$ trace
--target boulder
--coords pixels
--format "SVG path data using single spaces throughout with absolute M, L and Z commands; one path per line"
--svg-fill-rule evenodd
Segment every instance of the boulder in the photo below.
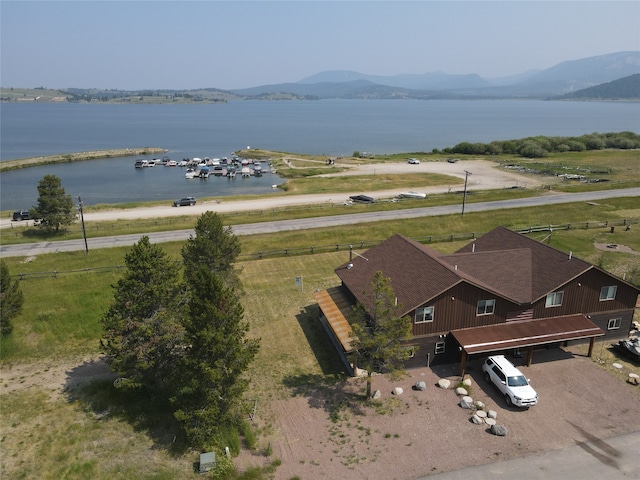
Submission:
M 443 378 L 444 379 L 439 379 L 437 383 L 438 387 L 445 389 L 448 389 L 451 385 L 451 381 Z
M 466 387 L 471 387 L 472 385 L 472 380 L 469 378 L 465 378 L 462 383 Z
M 485 404 L 481 401 L 477 400 L 479 401 L 475 401 L 475 407 L 479 410 L 484 410 L 485 408 Z
M 423 381 L 417 381 L 414 387 L 417 390 L 421 391 L 425 391 L 427 387 L 425 382 Z
M 483 424 L 484 422 L 484 420 L 476 414 L 475 414 L 470 417 L 471 422 L 477 425 Z
M 465 409 L 473 409 L 473 400 L 471 397 L 465 396 L 463 397 L 462 397 L 459 403 L 459 406 Z
M 488 417 L 484 419 L 484 420 L 487 425 L 492 426 L 496 425 L 496 420 L 492 418 L 488 418 Z
M 492 434 L 499 436 L 506 436 L 508 432 L 507 428 L 503 425 L 493 424 L 495 425 L 492 425 L 490 430 Z
M 461 387 L 457 387 L 455 390 L 456 395 L 460 395 L 460 396 L 469 394 L 468 393 L 468 392 L 465 388 Z
M 372 399 L 376 400 L 381 398 L 381 391 L 379 390 L 377 390 L 373 393 L 372 398 Z
M 392 390 L 392 394 L 395 395 L 399 395 L 403 394 L 403 389 L 400 387 L 396 387 Z
M 497 412 L 493 410 L 488 410 L 487 415 L 488 418 L 495 419 L 497 418 Z

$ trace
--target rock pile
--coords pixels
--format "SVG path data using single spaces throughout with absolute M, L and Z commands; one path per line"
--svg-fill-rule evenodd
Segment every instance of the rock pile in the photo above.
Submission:
M 456 387 L 454 391 L 459 399 L 458 404 L 461 408 L 469 410 L 473 412 L 469 418 L 470 422 L 477 425 L 486 425 L 490 426 L 490 432 L 495 435 L 502 436 L 506 436 L 508 431 L 505 426 L 497 424 L 497 412 L 491 409 L 487 410 L 485 403 L 479 400 L 475 400 L 469 395 L 472 385 L 472 379 L 466 378 L 462 381 L 460 386 Z M 439 388 L 447 389 L 451 386 L 451 382 L 447 379 L 440 379 L 437 383 Z

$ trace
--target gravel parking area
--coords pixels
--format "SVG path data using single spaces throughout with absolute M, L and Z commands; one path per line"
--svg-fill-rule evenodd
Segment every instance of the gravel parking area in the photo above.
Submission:
M 373 387 L 382 391 L 382 399 L 377 410 L 361 401 L 364 384 L 363 380 L 351 379 L 337 387 L 299 387 L 292 398 L 276 401 L 267 418 L 257 418 L 257 424 L 267 420 L 275 430 L 272 457 L 242 456 L 237 461 L 240 468 L 280 459 L 282 463 L 277 469 L 275 479 L 357 478 L 362 479 L 394 478 L 408 479 L 555 450 L 582 442 L 592 442 L 640 430 L 640 387 L 630 385 L 610 374 L 591 359 L 567 349 L 536 350 L 532 367 L 521 367 L 540 396 L 539 404 L 527 410 L 507 407 L 502 397 L 495 388 L 484 381 L 481 369 L 482 358 L 473 358 L 467 370 L 472 381 L 471 396 L 497 412 L 497 423 L 509 428 L 506 438 L 490 434 L 487 425 L 475 425 L 470 420 L 471 412 L 460 407 L 454 391 L 440 389 L 435 385 L 439 378 L 450 378 L 454 384 L 458 379 L 458 365 L 409 370 L 409 376 L 399 381 L 392 381 L 384 376 L 375 376 Z M 416 391 L 411 388 L 419 380 L 427 383 L 427 391 Z M 403 395 L 393 396 L 390 392 L 398 385 L 404 389 Z

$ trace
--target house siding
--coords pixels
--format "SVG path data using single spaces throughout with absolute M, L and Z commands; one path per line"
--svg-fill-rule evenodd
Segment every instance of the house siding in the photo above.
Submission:
M 493 294 L 463 281 L 428 302 L 424 303 L 421 307 L 434 306 L 434 322 L 415 323 L 415 309 L 409 314 L 414 322 L 412 332 L 414 336 L 421 336 L 433 334 L 445 334 L 454 329 L 491 325 L 505 322 L 507 312 L 517 309 L 516 305 Z M 493 314 L 477 316 L 476 312 L 478 300 L 496 300 Z
M 533 304 L 533 318 L 544 318 L 579 313 L 590 316 L 606 312 L 615 312 L 629 309 L 629 305 L 634 305 L 637 298 L 637 291 L 621 281 L 596 269 L 591 269 L 555 291 L 564 291 L 562 306 L 546 307 L 546 295 Z M 600 301 L 600 292 L 602 287 L 616 285 L 617 289 L 615 299 Z

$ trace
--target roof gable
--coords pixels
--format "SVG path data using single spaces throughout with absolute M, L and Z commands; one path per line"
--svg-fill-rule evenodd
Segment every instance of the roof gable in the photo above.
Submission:
M 363 255 L 354 255 L 351 260 L 338 267 L 335 271 L 344 284 L 361 304 L 367 308 L 371 306 L 370 297 L 366 294 L 370 291 L 373 275 L 380 270 L 384 276 L 391 279 L 391 285 L 400 305 L 402 305 L 402 314 L 409 312 L 460 281 L 460 277 L 454 273 L 450 267 L 438 260 L 438 252 L 399 234 L 397 234 L 366 251 Z
M 565 285 L 569 281 L 593 267 L 591 264 L 523 235 L 503 227 L 498 227 L 460 249 L 455 253 L 491 253 L 495 255 L 496 262 L 509 259 L 509 252 L 525 249 L 530 251 L 530 265 L 525 261 L 518 266 L 501 263 L 496 263 L 493 267 L 503 271 L 507 271 L 519 268 L 525 268 L 531 272 L 531 290 L 527 301 L 533 302 Z M 524 291 L 512 298 L 525 298 Z

